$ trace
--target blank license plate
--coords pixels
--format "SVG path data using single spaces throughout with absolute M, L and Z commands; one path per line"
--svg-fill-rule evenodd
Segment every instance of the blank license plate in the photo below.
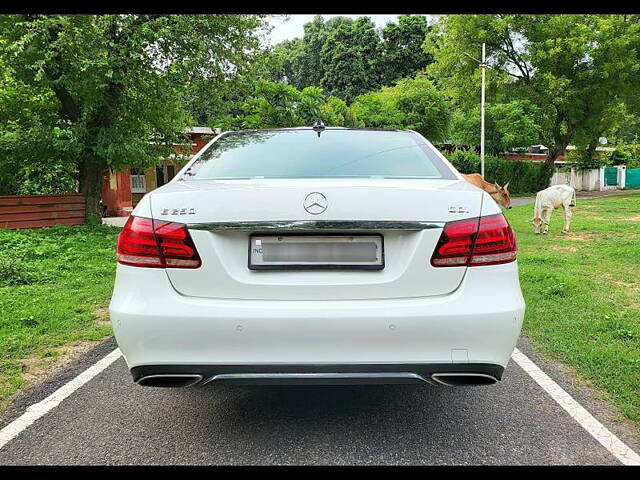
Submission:
M 378 269 L 384 268 L 384 262 L 383 239 L 382 235 L 324 235 L 320 236 L 308 235 L 251 235 L 249 241 L 249 268 L 254 270 L 267 269 Z

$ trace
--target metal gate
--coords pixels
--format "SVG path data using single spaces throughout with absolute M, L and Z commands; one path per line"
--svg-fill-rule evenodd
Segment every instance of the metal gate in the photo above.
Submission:
M 640 188 L 640 167 L 635 169 L 627 169 L 626 172 L 625 188 Z
M 618 186 L 618 169 L 614 167 L 606 167 L 604 170 L 604 186 Z

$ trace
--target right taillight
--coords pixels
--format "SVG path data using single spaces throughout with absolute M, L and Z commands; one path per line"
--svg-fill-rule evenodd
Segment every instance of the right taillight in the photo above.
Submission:
M 119 263 L 130 266 L 164 268 L 198 268 L 201 264 L 200 258 L 186 226 L 180 223 L 160 221 L 142 217 L 138 217 L 131 215 L 127 221 L 118 238 L 117 253 Z
M 436 267 L 494 265 L 515 261 L 517 248 L 515 234 L 502 213 L 484 217 L 456 221 L 447 223 L 444 228 L 431 259 L 431 264 Z

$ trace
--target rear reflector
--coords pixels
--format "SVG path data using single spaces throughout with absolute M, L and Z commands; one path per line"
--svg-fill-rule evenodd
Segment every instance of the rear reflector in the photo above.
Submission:
M 173 268 L 200 268 L 201 262 L 198 253 L 187 229 L 184 224 L 156 220 L 140 217 L 130 216 L 118 238 L 117 253 L 119 263 L 132 266 L 162 268 L 168 267 Z
M 431 260 L 431 264 L 436 267 L 492 265 L 507 263 L 515 260 L 517 248 L 515 234 L 502 213 L 489 216 L 450 222 L 445 225 Z

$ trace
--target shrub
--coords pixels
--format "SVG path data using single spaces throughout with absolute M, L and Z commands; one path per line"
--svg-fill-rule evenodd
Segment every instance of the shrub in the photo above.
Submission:
M 640 144 L 627 144 L 618 146 L 615 150 L 610 153 L 608 159 L 610 165 L 625 165 L 629 168 L 640 168 Z
M 21 259 L 13 257 L 0 256 L 0 287 L 12 285 L 30 284 L 30 279 L 25 264 Z
M 597 152 L 592 155 L 586 150 L 573 150 L 566 152 L 565 158 L 569 167 L 575 168 L 578 170 L 587 170 L 601 167 L 602 166 L 610 164 L 610 156 L 601 154 L 600 152 Z
M 358 125 L 377 128 L 392 128 L 411 129 L 417 131 L 432 141 L 440 141 L 445 138 L 451 118 L 450 108 L 445 97 L 424 74 L 419 73 L 413 78 L 400 79 L 394 87 L 387 87 L 358 96 L 352 105 L 352 110 Z
M 526 161 L 513 161 L 491 156 L 485 156 L 485 180 L 503 185 L 509 181 L 509 191 L 513 194 L 520 194 L 533 193 L 548 187 L 554 170 L 553 166 L 546 163 L 541 163 Z M 450 162 L 462 173 L 474 173 L 480 171 L 480 157 L 476 152 L 469 150 L 456 150 L 447 155 Z
M 540 126 L 536 123 L 536 119 L 539 114 L 538 109 L 528 101 L 514 100 L 507 103 L 489 103 L 486 108 L 485 151 L 491 154 L 497 154 L 508 151 L 512 148 L 524 145 L 531 145 L 539 142 Z M 460 109 L 454 112 L 448 137 L 454 144 L 480 146 L 480 105 L 470 110 Z
M 74 192 L 76 191 L 76 168 L 72 165 L 52 162 L 32 166 L 28 166 L 23 169 L 17 193 L 19 195 L 60 194 Z

